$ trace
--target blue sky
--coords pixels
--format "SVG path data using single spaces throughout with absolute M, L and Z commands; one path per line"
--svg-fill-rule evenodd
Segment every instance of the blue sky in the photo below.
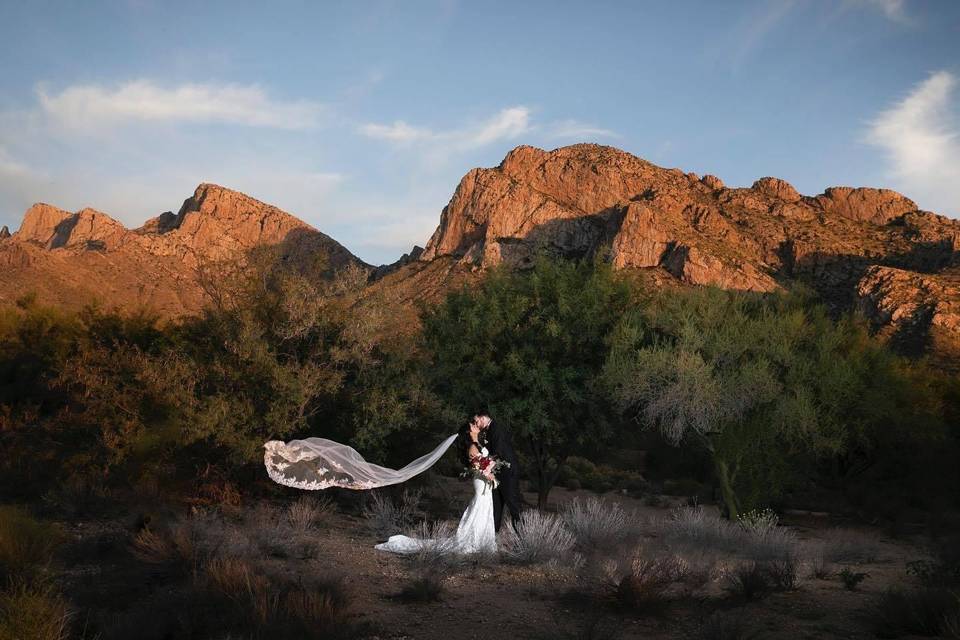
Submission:
M 460 177 L 473 166 L 495 166 L 518 143 L 551 148 L 582 141 L 608 143 L 664 166 L 718 175 L 730 186 L 748 185 L 764 174 L 782 177 L 809 195 L 833 185 L 883 186 L 900 190 L 926 208 L 955 217 L 960 216 L 960 2 L 953 0 L 747 0 L 740 2 L 488 2 L 428 1 L 276 2 L 57 2 L 0 0 L 0 223 L 16 228 L 26 207 L 39 200 L 72 210 L 91 205 L 134 227 L 164 210 L 176 210 L 200 181 L 216 182 L 265 200 L 305 219 L 371 263 L 391 262 L 414 244 L 425 244 Z

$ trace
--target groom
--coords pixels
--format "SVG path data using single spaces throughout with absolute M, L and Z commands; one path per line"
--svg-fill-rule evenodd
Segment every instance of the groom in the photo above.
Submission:
M 520 516 L 522 500 L 519 489 L 519 465 L 512 444 L 510 434 L 506 427 L 492 421 L 486 409 L 476 411 L 473 419 L 481 428 L 479 441 L 487 447 L 489 454 L 509 463 L 510 466 L 502 469 L 497 473 L 498 486 L 493 495 L 494 516 L 495 530 L 500 531 L 504 506 L 510 509 L 512 523 L 516 529 Z

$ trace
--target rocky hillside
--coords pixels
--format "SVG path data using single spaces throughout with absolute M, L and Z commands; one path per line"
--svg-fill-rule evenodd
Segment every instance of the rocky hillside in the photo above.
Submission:
M 919 209 L 912 200 L 886 189 L 834 187 L 817 196 L 804 196 L 783 179 L 762 177 L 749 188 L 727 188 L 719 178 L 661 168 L 615 148 L 593 145 L 575 145 L 548 152 L 525 145 L 512 150 L 497 168 L 471 170 L 461 181 L 420 259 L 429 262 L 445 256 L 467 266 L 487 267 L 504 262 L 522 267 L 539 249 L 570 256 L 588 255 L 603 247 L 617 267 L 650 270 L 676 282 L 769 292 L 795 279 L 809 282 L 837 307 L 859 307 L 885 331 L 917 346 L 939 340 L 960 341 L 960 222 Z
M 719 178 L 662 168 L 612 147 L 578 144 L 549 152 L 528 146 L 517 147 L 495 168 L 471 170 L 460 182 L 429 242 L 391 265 L 371 269 L 330 238 L 281 210 L 217 185 L 201 184 L 175 215 L 169 211 L 130 231 L 105 214 L 87 208 L 73 214 L 42 203 L 29 209 L 17 234 L 0 233 L 0 302 L 10 302 L 28 289 L 51 301 L 77 307 L 95 296 L 110 306 L 148 305 L 169 316 L 197 311 L 203 302 L 195 268 L 206 261 L 242 257 L 245 251 L 262 244 L 280 245 L 284 254 L 312 258 L 320 255 L 335 269 L 351 262 L 369 270 L 370 282 L 359 301 L 383 312 L 392 331 L 406 331 L 416 326 L 416 303 L 440 299 L 446 291 L 474 282 L 484 268 L 503 263 L 523 268 L 541 249 L 566 256 L 587 256 L 603 250 L 615 264 L 658 284 L 707 285 L 767 292 L 795 281 L 808 282 L 837 309 L 860 309 L 883 332 L 913 351 L 933 350 L 953 354 L 960 343 L 960 222 L 919 209 L 911 199 L 886 189 L 833 187 L 816 196 L 804 196 L 783 179 L 762 177 L 749 188 L 727 188 Z
M 35 291 L 44 301 L 71 307 L 79 307 L 95 298 L 108 307 L 131 308 L 144 305 L 168 317 L 197 311 L 204 301 L 197 277 L 197 267 L 214 261 L 242 259 L 246 251 L 260 245 L 278 245 L 283 256 L 322 256 L 333 269 L 352 263 L 367 267 L 341 245 L 294 216 L 238 192 L 210 184 L 200 184 L 191 198 L 186 199 L 177 214 L 167 211 L 136 229 L 128 229 L 106 214 L 89 208 L 71 213 L 47 204 L 36 204 L 27 211 L 17 233 L 5 237 L 0 233 L 0 303 L 10 303 L 26 291 Z

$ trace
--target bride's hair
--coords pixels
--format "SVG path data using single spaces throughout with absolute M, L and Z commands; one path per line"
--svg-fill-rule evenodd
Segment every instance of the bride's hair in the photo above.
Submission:
M 458 451 L 458 460 L 465 466 L 469 466 L 469 448 L 472 441 L 470 432 L 471 428 L 469 423 L 464 423 L 459 430 L 456 442 Z

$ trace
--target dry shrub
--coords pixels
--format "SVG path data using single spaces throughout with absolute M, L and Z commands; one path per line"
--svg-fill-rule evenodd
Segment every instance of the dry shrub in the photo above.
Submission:
M 753 600 L 761 598 L 769 594 L 773 587 L 770 575 L 763 564 L 751 561 L 738 564 L 727 576 L 725 589 L 734 596 L 747 600 Z
M 677 553 L 681 556 L 688 567 L 683 581 L 693 589 L 701 588 L 722 576 L 721 563 L 716 553 L 709 550 L 687 550 Z
M 333 510 L 333 502 L 328 496 L 314 497 L 310 495 L 304 495 L 287 507 L 287 521 L 295 531 L 303 533 L 313 530 L 318 522 L 322 518 Z
M 807 559 L 807 563 L 809 568 L 809 577 L 821 580 L 829 579 L 833 574 L 833 567 L 827 560 L 822 545 L 817 544 L 808 546 L 804 550 L 804 555 Z
M 444 591 L 443 578 L 441 575 L 431 572 L 426 572 L 412 578 L 401 590 L 397 598 L 404 602 L 414 602 L 418 603 L 435 602 L 442 600 L 442 596 Z
M 852 591 L 856 590 L 861 582 L 867 578 L 870 574 L 863 572 L 853 572 L 846 566 L 838 575 L 840 579 L 846 589 Z
M 68 625 L 70 614 L 66 604 L 56 593 L 51 586 L 34 583 L 16 582 L 0 594 L 0 640 L 65 640 L 68 636 Z
M 8 577 L 24 577 L 32 575 L 50 563 L 54 553 L 62 538 L 59 529 L 53 525 L 36 519 L 25 510 L 16 506 L 0 506 L 0 580 L 4 580 Z
M 769 576 L 772 585 L 775 590 L 784 591 L 791 591 L 796 589 L 798 585 L 798 571 L 799 563 L 796 556 L 791 553 L 788 553 L 783 556 L 766 561 L 763 565 Z
M 726 576 L 726 583 L 725 588 L 729 593 L 747 600 L 752 600 L 764 597 L 772 591 L 790 591 L 797 588 L 798 580 L 798 568 L 799 564 L 795 556 L 789 555 L 784 557 L 770 560 L 760 561 L 751 560 L 737 564 Z
M 456 539 L 449 525 L 442 521 L 431 523 L 425 521 L 420 523 L 414 532 L 413 537 L 419 540 L 420 544 L 415 552 L 406 556 L 411 572 L 411 577 L 397 597 L 406 602 L 432 602 L 441 600 L 444 589 L 444 580 L 446 575 L 458 565 L 464 562 L 465 557 L 455 552 Z
M 220 601 L 227 605 L 232 615 L 232 627 L 241 633 L 255 630 L 268 632 L 269 638 L 326 638 L 337 632 L 346 632 L 349 627 L 348 620 L 352 614 L 353 598 L 343 578 L 322 578 L 312 577 L 309 581 L 272 578 L 246 560 L 239 558 L 223 557 L 213 559 L 205 565 L 200 584 L 205 587 L 214 602 Z
M 683 559 L 675 555 L 660 555 L 648 556 L 644 554 L 643 550 L 638 548 L 631 559 L 626 573 L 611 573 L 620 569 L 611 567 L 610 594 L 620 608 L 637 613 L 654 613 L 663 609 L 668 601 L 667 593 L 671 586 L 685 578 L 689 568 Z
M 682 507 L 673 510 L 669 518 L 655 524 L 655 530 L 668 541 L 702 549 L 711 549 L 721 551 L 734 552 L 738 550 L 743 536 L 742 530 L 727 521 L 707 513 L 701 505 L 691 507 Z
M 790 577 L 790 573 L 796 573 L 800 549 L 800 544 L 792 530 L 777 526 L 776 516 L 771 512 L 760 512 L 754 517 L 733 523 L 706 513 L 701 506 L 675 509 L 669 518 L 654 525 L 655 530 L 663 540 L 672 546 L 706 552 L 719 552 L 741 557 L 766 565 L 777 563 L 785 585 L 796 581 L 796 576 Z
M 443 521 L 430 522 L 422 521 L 414 531 L 412 537 L 416 538 L 420 543 L 416 551 L 406 556 L 412 568 L 417 571 L 442 571 L 463 561 L 462 557 L 455 552 L 456 538 L 449 524 Z
M 239 506 L 242 501 L 242 496 L 235 484 L 227 480 L 217 480 L 202 483 L 198 489 L 196 502 L 200 504 L 212 505 Z
M 628 525 L 627 516 L 619 504 L 602 500 L 596 497 L 590 497 L 583 501 L 578 498 L 571 501 L 562 509 L 562 518 L 567 528 L 573 533 L 578 545 L 584 548 L 596 548 L 622 541 L 630 535 L 631 531 Z
M 148 527 L 142 528 L 133 539 L 133 554 L 140 560 L 149 564 L 158 565 L 180 565 L 184 567 L 192 567 L 197 562 L 198 550 L 190 528 L 178 523 L 166 531 L 159 533 Z
M 196 493 L 193 502 L 199 505 L 208 506 L 222 506 L 235 507 L 240 505 L 242 501 L 242 495 L 236 484 L 230 479 L 225 471 L 209 463 L 198 476 Z
M 268 593 L 270 584 L 266 577 L 254 570 L 250 563 L 242 559 L 234 557 L 218 557 L 210 560 L 204 565 L 203 574 L 206 585 L 221 595 L 233 600 L 237 600 L 239 604 L 250 601 L 261 606 L 261 596 Z M 263 606 L 255 608 L 262 610 Z
M 565 526 L 560 518 L 534 510 L 526 510 L 522 514 L 515 528 L 508 528 L 502 538 L 501 552 L 507 560 L 522 564 L 538 564 L 565 557 L 569 554 L 575 544 L 574 536 Z
M 337 579 L 332 579 L 311 588 L 294 587 L 286 591 L 278 615 L 291 622 L 293 628 L 331 630 L 345 623 L 351 612 L 352 602 L 344 581 Z
M 308 531 L 303 531 L 293 528 L 285 514 L 268 504 L 260 503 L 252 510 L 245 512 L 241 527 L 233 527 L 238 534 L 245 537 L 249 546 L 264 554 L 279 558 L 313 559 L 318 555 L 318 540 Z
M 390 536 L 409 529 L 414 525 L 422 494 L 420 490 L 412 491 L 405 489 L 398 500 L 394 500 L 386 493 L 382 491 L 373 491 L 365 495 L 366 500 L 362 508 L 362 515 L 366 518 L 368 527 L 377 538 L 384 540 Z

